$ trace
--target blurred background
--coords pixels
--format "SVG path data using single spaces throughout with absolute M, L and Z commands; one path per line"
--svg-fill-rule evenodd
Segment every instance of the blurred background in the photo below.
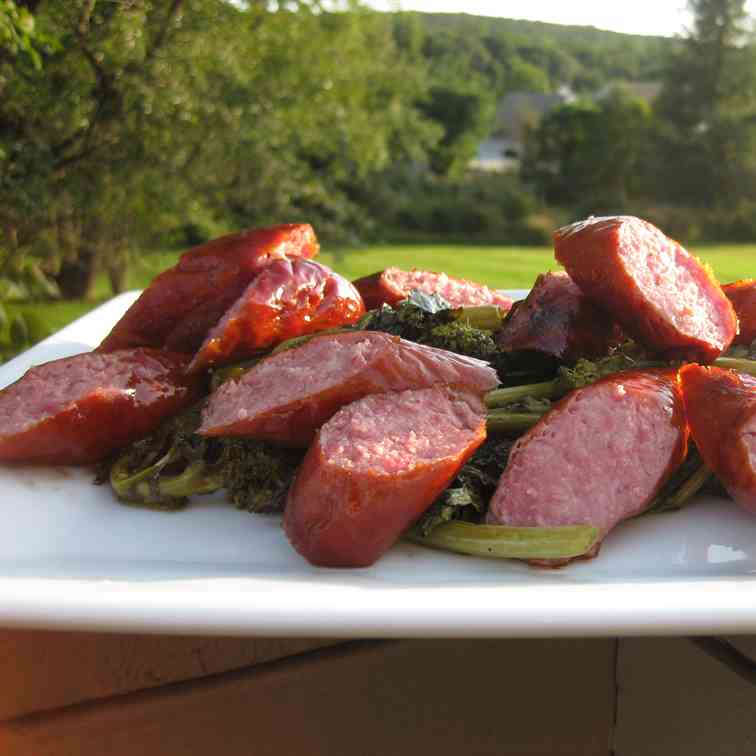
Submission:
M 556 267 L 550 247 L 552 229 L 588 214 L 627 213 L 648 218 L 711 264 L 722 282 L 752 276 L 756 251 L 756 46 L 751 1 L 711 0 L 605 3 L 556 1 L 369 3 L 283 0 L 0 0 L 0 361 L 35 342 L 115 293 L 143 286 L 187 247 L 240 228 L 298 221 L 312 222 L 324 247 L 323 261 L 351 278 L 392 265 L 448 271 L 499 287 L 528 287 L 538 272 Z

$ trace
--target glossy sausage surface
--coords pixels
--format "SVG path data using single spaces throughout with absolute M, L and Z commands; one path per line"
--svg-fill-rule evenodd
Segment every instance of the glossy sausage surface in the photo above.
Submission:
M 729 370 L 691 364 L 683 367 L 680 372 L 680 379 L 692 436 L 705 463 L 717 476 L 736 502 L 749 511 L 756 513 L 756 378 Z
M 555 256 L 583 292 L 618 321 L 625 331 L 649 349 L 671 358 L 711 362 L 729 347 L 737 331 L 737 320 L 732 305 L 710 272 L 680 245 L 649 223 L 631 216 L 591 218 L 560 229 L 555 234 Z
M 533 351 L 553 357 L 561 361 L 571 362 L 580 357 L 592 358 L 605 355 L 611 346 L 621 342 L 621 332 L 611 316 L 591 302 L 565 272 L 549 272 L 538 276 L 527 298 L 519 303 L 507 319 L 497 336 L 497 344 L 504 351 Z
M 569 394 L 539 421 L 514 447 L 491 502 L 487 518 L 490 524 L 543 527 L 587 524 L 597 528 L 601 540 L 620 522 L 645 510 L 663 484 L 682 462 L 687 452 L 688 431 L 681 392 L 673 369 L 617 373 Z
M 756 279 L 746 279 L 722 286 L 723 290 L 733 305 L 739 321 L 739 332 L 733 343 L 738 344 L 750 345 L 756 338 Z
M 82 464 L 95 462 L 153 431 L 163 420 L 185 408 L 199 396 L 199 382 L 184 375 L 188 359 L 184 355 L 148 349 L 138 348 L 105 353 L 86 353 L 36 366 L 14 383 L 0 391 L 0 461 L 29 462 L 53 464 Z
M 459 469 L 485 439 L 485 409 L 478 396 L 460 394 L 443 387 L 369 396 L 344 407 L 323 427 L 306 455 L 287 500 L 284 519 L 285 531 L 294 548 L 313 565 L 332 567 L 360 567 L 372 565 L 432 503 L 454 478 Z
M 301 346 L 275 354 L 263 360 L 236 381 L 228 381 L 213 393 L 204 412 L 200 434 L 216 436 L 233 435 L 277 441 L 297 446 L 307 446 L 313 438 L 316 430 L 344 405 L 371 394 L 441 385 L 455 386 L 480 395 L 498 385 L 496 371 L 485 362 L 451 352 L 406 341 L 381 332 L 358 332 L 318 335 Z
M 200 347 L 208 332 L 234 303 L 252 280 L 273 260 L 315 256 L 319 248 L 313 229 L 307 224 L 290 224 L 263 229 L 256 229 L 222 237 L 185 252 L 176 265 L 157 276 L 115 326 L 99 347 L 99 352 L 138 346 L 147 346 L 192 354 Z
M 512 305 L 512 299 L 501 292 L 490 289 L 487 285 L 451 277 L 445 274 L 414 269 L 409 272 L 393 267 L 354 281 L 363 298 L 367 309 L 375 309 L 384 304 L 394 306 L 408 297 L 412 290 L 416 289 L 429 294 L 437 293 L 454 307 L 485 305 L 496 305 L 507 311 Z
M 361 296 L 350 282 L 321 264 L 304 259 L 274 261 L 259 273 L 219 322 L 210 332 L 190 365 L 190 372 L 244 359 L 256 351 L 268 348 L 288 339 L 353 323 L 361 317 L 365 311 Z

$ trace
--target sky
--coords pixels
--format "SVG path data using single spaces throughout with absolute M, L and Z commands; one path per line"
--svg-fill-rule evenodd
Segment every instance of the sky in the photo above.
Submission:
M 600 28 L 629 33 L 671 36 L 683 32 L 689 19 L 685 9 L 687 3 L 683 0 L 625 0 L 621 2 L 614 0 L 398 0 L 367 0 L 367 4 L 381 10 L 403 9 L 431 12 L 464 12 L 470 14 L 525 19 L 572 25 L 591 25 Z M 748 4 L 750 11 L 756 15 L 756 0 L 751 0 Z

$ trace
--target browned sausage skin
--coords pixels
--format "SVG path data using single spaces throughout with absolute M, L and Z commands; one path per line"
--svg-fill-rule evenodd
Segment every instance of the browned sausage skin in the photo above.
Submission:
M 645 221 L 629 216 L 591 218 L 560 229 L 555 234 L 555 256 L 584 293 L 618 320 L 624 329 L 646 347 L 672 358 L 711 362 L 729 347 L 737 331 L 737 320 L 731 304 L 712 275 L 679 244 Z
M 180 411 L 198 397 L 198 382 L 183 375 L 189 358 L 184 355 L 138 348 L 104 354 L 88 353 L 46 363 L 30 369 L 23 377 L 0 392 L 0 460 L 54 464 L 84 464 L 99 461 L 113 452 L 150 433 L 166 418 Z
M 111 351 L 122 348 L 148 346 L 193 354 L 199 348 L 208 332 L 242 293 L 251 280 L 272 261 L 296 257 L 310 258 L 317 254 L 319 246 L 312 227 L 306 224 L 288 224 L 269 228 L 251 230 L 222 237 L 185 252 L 176 265 L 157 276 L 116 325 L 100 346 L 98 351 Z
M 352 332 L 317 336 L 299 347 L 273 355 L 259 363 L 238 380 L 225 383 L 210 397 L 199 433 L 212 436 L 246 436 L 306 447 L 313 438 L 316 430 L 342 406 L 370 394 L 438 385 L 455 385 L 480 395 L 497 386 L 498 380 L 495 370 L 482 361 L 431 347 L 416 344 L 380 332 Z
M 690 364 L 683 367 L 680 372 L 681 385 L 692 436 L 707 466 L 714 471 L 735 501 L 747 510 L 756 513 L 756 378 L 732 371 Z
M 375 309 L 384 304 L 394 306 L 408 297 L 412 290 L 419 290 L 429 294 L 437 293 L 454 307 L 486 305 L 495 305 L 506 311 L 512 306 L 512 299 L 501 292 L 478 283 L 451 277 L 445 274 L 414 269 L 409 272 L 393 267 L 381 271 L 353 282 L 361 294 L 367 309 Z
M 364 314 L 365 309 L 360 295 L 351 283 L 326 267 L 309 259 L 275 260 L 259 273 L 219 322 L 210 332 L 190 365 L 190 371 L 197 371 L 207 367 L 245 359 L 257 350 L 265 349 L 291 338 L 354 323 Z
M 738 344 L 750 345 L 756 338 L 756 279 L 747 279 L 724 285 L 723 291 L 733 304 L 739 323 L 739 333 L 733 343 Z
M 294 548 L 314 565 L 333 567 L 362 567 L 372 565 L 430 505 L 452 480 L 459 469 L 485 438 L 485 409 L 481 400 L 474 395 L 457 393 L 445 387 L 430 388 L 369 396 L 342 408 L 319 432 L 307 454 L 288 497 L 284 519 L 285 531 Z
M 581 357 L 591 358 L 605 355 L 611 346 L 621 342 L 621 332 L 611 316 L 591 302 L 565 272 L 549 272 L 538 276 L 527 298 L 518 304 L 497 335 L 497 344 L 504 351 L 534 351 L 569 363 Z
M 680 389 L 674 370 L 653 370 L 614 374 L 585 388 L 572 392 L 548 413 L 515 445 L 490 506 L 487 519 L 489 523 L 516 526 L 553 526 L 587 524 L 598 528 L 600 540 L 620 522 L 644 511 L 660 488 L 684 459 L 687 451 L 688 432 Z

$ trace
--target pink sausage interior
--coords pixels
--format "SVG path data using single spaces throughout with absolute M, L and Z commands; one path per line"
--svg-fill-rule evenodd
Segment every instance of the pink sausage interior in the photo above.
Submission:
M 427 463 L 455 455 L 471 441 L 480 422 L 482 408 L 478 400 L 465 395 L 453 396 L 443 387 L 369 396 L 342 409 L 321 430 L 319 441 L 323 454 L 330 465 L 357 473 L 370 473 L 383 476 L 401 475 Z
M 685 249 L 650 224 L 626 222 L 619 227 L 620 240 L 619 253 L 638 287 L 649 303 L 668 318 L 680 332 L 722 347 L 726 346 L 723 336 L 722 315 L 716 300 L 702 295 L 700 265 Z
M 605 380 L 573 394 L 555 409 L 516 445 L 491 503 L 488 519 L 492 523 L 522 526 L 554 526 L 589 523 L 598 528 L 602 538 L 621 520 L 643 511 L 674 463 L 680 462 L 686 439 L 680 425 L 680 406 L 671 385 L 665 386 L 635 375 L 626 379 Z

